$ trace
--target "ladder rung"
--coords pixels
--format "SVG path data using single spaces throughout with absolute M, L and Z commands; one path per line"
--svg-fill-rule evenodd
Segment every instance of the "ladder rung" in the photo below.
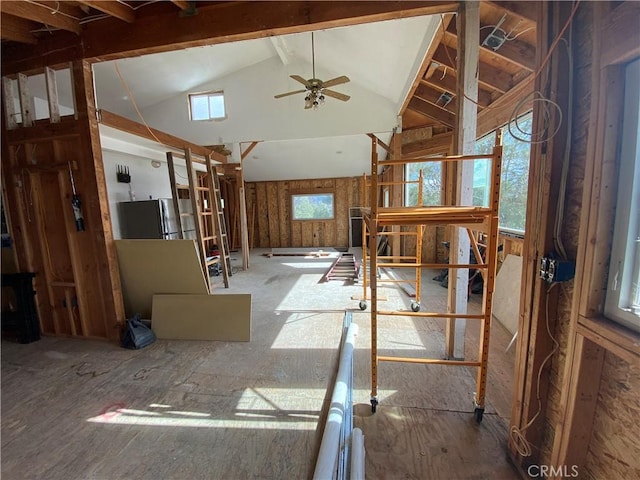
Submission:
M 205 241 L 212 240 L 216 238 L 215 236 L 206 236 L 208 237 L 203 237 L 202 240 Z
M 182 217 L 186 217 L 193 216 L 193 213 L 189 212 L 187 213 L 181 213 L 180 216 Z
M 199 215 L 204 216 L 212 216 L 213 214 L 213 212 L 209 211 L 204 211 L 199 213 L 201 214 Z
M 199 186 L 195 187 L 195 190 L 200 191 L 208 191 L 209 189 L 208 187 L 204 187 Z
M 181 184 L 177 184 L 175 185 L 176 189 L 187 190 L 189 189 L 189 186 L 187 185 Z

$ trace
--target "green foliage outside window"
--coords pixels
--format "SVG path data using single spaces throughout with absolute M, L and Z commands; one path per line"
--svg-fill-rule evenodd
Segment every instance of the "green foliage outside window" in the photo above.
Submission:
M 441 197 L 442 187 L 442 162 L 425 162 L 423 163 L 410 163 L 406 165 L 405 176 L 407 181 L 418 181 L 420 169 L 423 171 L 423 177 L 422 206 L 432 206 L 441 205 L 442 201 Z M 407 184 L 405 188 L 405 206 L 416 206 L 418 202 L 418 185 L 414 183 L 412 184 Z
M 530 144 L 517 140 L 509 134 L 507 126 L 501 127 L 503 135 L 503 154 L 500 199 L 499 226 L 503 228 L 524 232 L 525 227 L 530 149 Z M 488 160 L 476 160 L 474 164 L 473 205 L 488 205 L 490 165 Z M 495 131 L 476 141 L 475 154 L 483 154 L 492 152 L 495 140 Z M 529 133 L 532 129 L 532 117 L 530 113 L 518 119 L 519 128 Z
M 334 218 L 334 198 L 333 194 L 308 194 L 304 195 L 292 195 L 293 220 L 325 220 Z

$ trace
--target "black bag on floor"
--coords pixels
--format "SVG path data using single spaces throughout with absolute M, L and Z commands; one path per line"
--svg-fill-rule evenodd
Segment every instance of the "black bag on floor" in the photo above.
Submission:
M 135 316 L 127 320 L 122 338 L 122 347 L 130 349 L 140 349 L 149 345 L 155 341 L 156 339 L 154 332 L 140 320 L 140 315 L 135 315 Z

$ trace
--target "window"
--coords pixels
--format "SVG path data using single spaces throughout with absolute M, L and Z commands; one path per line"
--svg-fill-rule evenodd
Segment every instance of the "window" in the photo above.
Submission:
M 502 126 L 503 152 L 500 199 L 499 224 L 501 229 L 518 233 L 524 233 L 526 216 L 530 148 L 530 144 L 516 139 L 509 133 L 508 128 Z M 488 205 L 489 199 L 489 190 L 490 160 L 474 160 L 473 205 Z M 475 141 L 475 154 L 486 154 L 492 152 L 495 140 L 495 131 Z M 528 113 L 518 118 L 518 125 L 523 131 L 528 132 L 532 130 L 532 115 Z
M 292 195 L 292 216 L 293 220 L 332 220 L 334 217 L 334 197 L 333 193 L 325 193 L 323 194 L 302 194 Z
M 410 163 L 405 165 L 405 182 L 417 182 L 419 178 L 420 169 L 423 173 L 422 198 L 422 206 L 442 205 L 442 162 L 425 162 L 421 163 Z M 405 206 L 417 206 L 418 202 L 418 183 L 407 183 L 405 186 Z
M 221 90 L 217 92 L 213 92 L 197 94 L 190 94 L 189 97 L 190 117 L 192 121 L 215 120 L 226 119 L 226 112 L 224 100 L 224 94 Z
M 620 164 L 614 232 L 605 305 L 605 314 L 610 318 L 640 332 L 640 121 L 640 60 L 636 60 L 626 68 L 624 112 L 620 153 Z

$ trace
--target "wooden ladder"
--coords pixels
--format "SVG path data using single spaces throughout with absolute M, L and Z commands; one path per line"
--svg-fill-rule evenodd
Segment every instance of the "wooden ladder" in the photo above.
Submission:
M 206 156 L 206 164 L 208 180 L 208 190 L 210 202 L 211 215 L 213 218 L 213 225 L 220 254 L 219 260 L 221 263 L 224 282 L 226 288 L 229 288 L 229 278 L 232 274 L 230 259 L 230 251 L 225 219 L 222 204 L 219 176 L 212 164 L 210 156 Z
M 198 251 L 202 268 L 207 280 L 209 291 L 212 291 L 211 279 L 209 268 L 219 264 L 223 275 L 225 288 L 229 288 L 230 265 L 229 248 L 217 174 L 208 155 L 205 159 L 206 173 L 202 182 L 198 180 L 197 173 L 194 169 L 190 149 L 185 149 L 184 156 L 187 170 L 188 186 L 177 183 L 172 151 L 166 153 L 174 208 L 180 226 L 179 237 L 185 238 L 183 218 L 188 216 L 194 219 Z M 188 190 L 191 204 L 191 212 L 180 212 L 178 199 L 180 190 Z M 214 244 L 218 246 L 220 255 L 215 257 L 208 254 Z

